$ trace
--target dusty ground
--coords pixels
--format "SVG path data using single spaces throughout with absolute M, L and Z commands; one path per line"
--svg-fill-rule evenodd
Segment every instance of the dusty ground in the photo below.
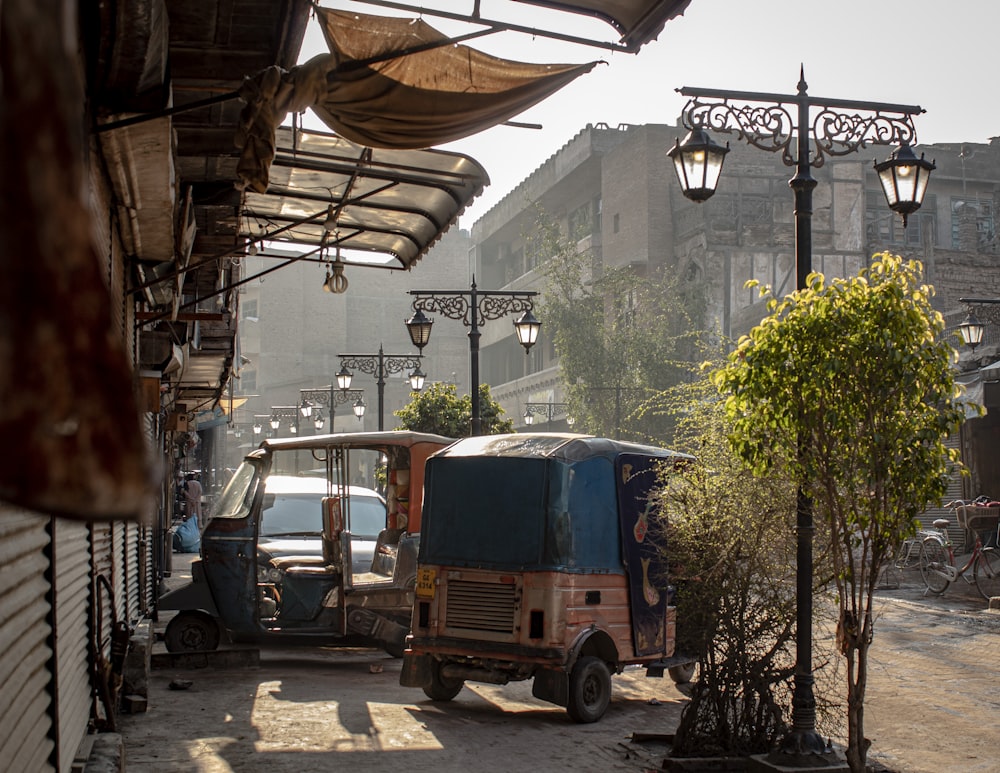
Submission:
M 633 731 L 666 733 L 676 722 L 684 699 L 670 681 L 647 679 L 642 671 L 631 671 L 616 679 L 613 701 L 603 721 L 592 725 L 575 725 L 563 709 L 532 699 L 527 682 L 506 687 L 470 686 L 449 704 L 433 704 L 418 690 L 398 686 L 400 661 L 372 651 L 317 651 L 271 650 L 262 653 L 261 668 L 237 673 L 214 671 L 154 672 L 149 713 L 127 718 L 125 724 L 128 773 L 143 771 L 265 771 L 269 773 L 329 770 L 484 771 L 633 771 L 654 766 L 664 754 L 665 745 L 629 743 Z M 193 682 L 186 691 L 170 691 L 169 682 L 179 677 Z
M 128 773 L 181 771 L 274 773 L 329 770 L 372 771 L 488 771 L 497 773 L 631 771 L 658 770 L 669 748 L 663 741 L 634 741 L 634 734 L 665 734 L 673 732 L 686 698 L 669 679 L 649 679 L 639 668 L 614 678 L 613 702 L 602 721 L 589 725 L 573 724 L 563 709 L 533 699 L 528 682 L 502 687 L 469 684 L 452 703 L 438 704 L 427 701 L 422 691 L 398 686 L 400 661 L 375 651 L 262 650 L 260 667 L 232 671 L 197 669 L 153 671 L 147 713 L 122 717 Z M 901 589 L 885 591 L 872 656 L 866 719 L 867 734 L 873 741 L 870 758 L 896 773 L 986 772 L 1000 770 L 1000 758 L 993 732 L 1000 701 L 992 662 L 1000 642 L 1000 615 L 985 612 L 986 604 L 973 589 L 954 584 L 943 598 L 922 597 L 917 578 L 906 578 Z M 187 690 L 170 689 L 173 680 L 191 682 Z

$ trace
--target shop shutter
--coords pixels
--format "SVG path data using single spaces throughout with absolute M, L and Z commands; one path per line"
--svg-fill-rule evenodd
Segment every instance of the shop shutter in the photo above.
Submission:
M 7 770 L 32 771 L 54 770 L 51 761 L 54 745 L 51 706 L 52 662 L 50 645 L 50 586 L 45 574 L 49 567 L 48 547 L 50 542 L 46 518 L 0 505 L 0 653 L 0 728 L 0 759 Z
M 143 538 L 145 529 L 134 522 L 121 521 L 114 524 L 114 550 L 116 610 L 122 619 L 132 624 L 141 617 L 143 609 L 143 584 L 141 574 L 141 565 L 146 561 L 140 561 L 140 556 L 146 549 Z
M 967 539 L 967 533 L 958 525 L 956 512 L 952 508 L 938 507 L 930 507 L 917 517 L 922 528 L 932 528 L 934 520 L 942 518 L 949 520 L 948 535 L 954 546 L 957 554 L 961 554 L 964 550 Z M 952 474 L 942 504 L 947 504 L 953 500 L 965 500 L 964 481 L 958 472 Z M 945 443 L 949 448 L 959 449 L 961 445 L 959 434 L 946 438 Z
M 104 607 L 109 615 L 115 613 L 119 619 L 127 619 L 128 604 L 127 599 L 127 547 L 128 523 L 124 521 L 117 521 L 112 524 L 112 550 L 113 572 L 111 579 L 114 595 L 114 613 L 109 606 Z
M 59 770 L 69 770 L 88 728 L 91 710 L 91 688 L 88 647 L 91 601 L 91 586 L 90 573 L 91 561 L 88 523 L 53 518 L 53 563 L 55 614 L 56 672 L 58 702 L 57 713 Z

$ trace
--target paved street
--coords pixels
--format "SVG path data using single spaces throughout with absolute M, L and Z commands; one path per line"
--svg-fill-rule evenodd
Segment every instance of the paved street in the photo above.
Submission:
M 640 771 L 658 769 L 668 748 L 661 740 L 634 741 L 634 734 L 671 734 L 686 700 L 669 679 L 648 679 L 639 668 L 614 678 L 614 699 L 604 719 L 593 725 L 576 725 L 561 708 L 533 699 L 528 682 L 505 686 L 469 685 L 451 704 L 434 704 L 421 691 L 398 686 L 400 661 L 370 650 L 263 650 L 259 667 L 234 670 L 170 669 L 153 671 L 147 713 L 122 717 L 129 773 L 180 771 L 273 773 L 330 770 L 481 771 Z M 1000 641 L 1000 616 L 989 612 L 973 588 L 954 584 L 942 598 L 925 598 L 911 575 L 899 589 L 880 592 L 882 614 L 876 628 L 865 726 L 873 742 L 871 758 L 895 773 L 983 772 L 1000 770 L 1000 760 L 992 730 L 1000 705 L 991 662 Z M 170 689 L 173 680 L 189 680 L 188 689 Z

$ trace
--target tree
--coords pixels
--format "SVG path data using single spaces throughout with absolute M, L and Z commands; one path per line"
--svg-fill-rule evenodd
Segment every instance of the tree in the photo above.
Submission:
M 794 485 L 777 471 L 765 476 L 754 475 L 743 461 L 734 454 L 728 440 L 732 426 L 708 376 L 670 390 L 663 400 L 677 416 L 677 431 L 671 447 L 694 455 L 697 461 L 677 470 L 665 470 L 656 497 L 658 522 L 662 525 L 670 574 L 664 581 L 676 587 L 677 627 L 677 653 L 698 656 L 699 676 L 686 691 L 690 699 L 682 714 L 672 745 L 671 756 L 742 755 L 767 753 L 787 730 L 785 719 L 790 702 L 788 683 L 794 668 L 795 585 L 794 580 Z
M 413 396 L 408 404 L 393 413 L 400 418 L 400 429 L 432 433 L 452 438 L 467 437 L 471 435 L 472 402 L 470 394 L 458 397 L 456 384 L 438 382 L 432 384 Z M 513 431 L 513 421 L 503 417 L 505 411 L 492 399 L 489 385 L 480 384 L 480 408 L 483 435 L 508 433 Z
M 837 646 L 847 662 L 847 764 L 857 773 L 865 771 L 864 705 L 869 649 L 873 635 L 872 602 L 879 572 L 891 559 L 896 545 L 915 531 L 917 514 L 943 498 L 950 474 L 958 463 L 958 451 L 947 447 L 944 438 L 958 429 L 965 419 L 952 369 L 956 351 L 943 336 L 944 319 L 931 305 L 932 288 L 921 283 L 922 265 L 883 253 L 856 277 L 826 282 L 822 274 L 810 274 L 805 288 L 782 299 L 768 299 L 769 314 L 749 335 L 742 338 L 726 364 L 713 375 L 733 424 L 733 448 L 758 474 L 784 468 L 813 504 L 815 516 L 824 520 L 838 601 Z
M 588 252 L 582 252 L 539 210 L 531 240 L 534 252 L 547 256 L 542 268 L 547 281 L 537 310 L 558 352 L 562 378 L 576 429 L 598 435 L 659 443 L 670 431 L 669 420 L 651 410 L 658 393 L 687 378 L 697 332 L 704 313 L 704 297 L 696 282 L 684 282 L 671 267 L 647 266 L 642 273 L 630 268 L 607 270 Z

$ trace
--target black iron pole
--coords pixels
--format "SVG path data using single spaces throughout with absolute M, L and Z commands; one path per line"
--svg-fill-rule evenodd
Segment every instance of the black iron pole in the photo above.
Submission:
M 377 358 L 377 371 L 376 378 L 378 401 L 378 429 L 380 432 L 384 430 L 384 398 L 385 378 L 384 357 L 383 344 L 380 342 Z
M 803 67 L 795 95 L 683 87 L 677 91 L 690 98 L 683 115 L 687 128 L 712 128 L 725 132 L 737 132 L 740 138 L 763 150 L 781 153 L 785 164 L 796 166 L 796 173 L 789 183 L 794 193 L 796 281 L 798 291 L 805 289 L 812 269 L 812 238 L 813 192 L 817 184 L 811 173 L 811 167 L 822 165 L 824 155 L 837 156 L 862 149 L 867 143 L 908 145 L 916 138 L 911 116 L 924 112 L 919 106 L 809 97 Z M 806 485 L 799 485 L 796 500 L 796 653 L 792 702 L 792 729 L 782 743 L 782 751 L 806 755 L 828 751 L 815 729 L 816 715 L 812 661 L 813 569 L 813 504 Z M 743 106 L 732 103 L 741 100 L 770 103 L 775 107 L 763 111 L 754 106 Z M 810 126 L 810 109 L 819 107 L 826 115 L 825 120 Z M 797 451 L 801 459 L 808 451 L 807 438 L 800 436 Z M 869 112 L 871 116 L 837 113 L 836 108 Z M 794 155 L 791 150 L 792 126 L 796 130 Z M 816 158 L 811 158 L 811 140 L 815 141 Z M 793 104 L 797 107 L 795 115 L 783 106 Z M 786 134 L 782 125 L 786 118 L 789 128 Z
M 793 753 L 823 753 L 825 746 L 822 738 L 816 731 L 816 710 L 812 662 L 813 572 L 813 522 L 812 501 L 806 489 L 800 485 L 797 490 L 796 505 L 796 662 L 793 683 L 792 708 L 792 730 L 783 741 L 783 750 Z M 811 173 L 810 154 L 809 114 L 810 104 L 804 77 L 800 77 L 798 88 L 796 175 L 788 182 L 794 193 L 795 245 L 797 290 L 807 287 L 807 278 L 812 271 L 812 238 L 813 192 L 817 184 Z M 804 438 L 799 438 L 799 454 L 803 453 Z
M 470 331 L 468 335 L 470 342 L 471 417 L 471 436 L 480 436 L 482 432 L 482 426 L 479 381 L 479 349 L 481 335 L 478 325 L 478 295 L 474 276 L 471 285 Z
M 466 291 L 422 290 L 409 290 L 410 295 L 415 296 L 413 307 L 416 312 L 438 312 L 451 319 L 461 320 L 470 330 L 468 334 L 470 345 L 471 417 L 471 432 L 473 436 L 482 435 L 479 362 L 480 340 L 481 334 L 479 328 L 481 321 L 498 319 L 509 314 L 520 312 L 529 313 L 532 308 L 531 298 L 538 294 L 534 291 L 479 291 L 473 275 L 470 289 Z M 411 321 L 407 323 L 413 343 L 422 349 L 427 342 L 426 332 L 422 342 L 418 343 Z M 527 351 L 534 344 L 533 336 L 531 341 L 521 342 Z M 429 327 L 431 321 L 425 319 L 425 324 Z
M 621 440 L 621 385 L 616 383 L 615 392 L 615 440 Z

